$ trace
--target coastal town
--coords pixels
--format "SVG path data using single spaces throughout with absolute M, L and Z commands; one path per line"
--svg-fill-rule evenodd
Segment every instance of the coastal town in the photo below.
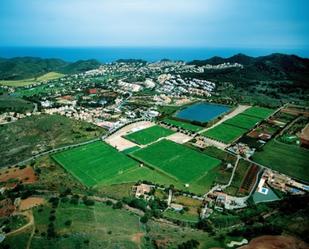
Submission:
M 184 62 L 162 61 L 154 63 L 148 63 L 141 61 L 124 61 L 101 65 L 99 68 L 21 87 L 0 86 L 12 98 L 22 98 L 32 103 L 28 110 L 21 112 L 8 110 L 0 114 L 0 122 L 2 126 L 13 125 L 21 121 L 47 117 L 60 117 L 90 125 L 86 130 L 90 132 L 100 128 L 101 134 L 92 140 L 80 143 L 50 148 L 43 144 L 36 147 L 27 158 L 7 164 L 1 171 L 1 194 L 5 196 L 19 186 L 17 182 L 8 183 L 14 179 L 18 179 L 19 184 L 26 185 L 40 182 L 40 162 L 52 159 L 59 169 L 63 167 L 84 189 L 95 189 L 99 186 L 124 186 L 133 200 L 129 202 L 125 197 L 108 200 L 115 204 L 120 202 L 126 205 L 128 210 L 142 210 L 145 214 L 143 219 L 158 219 L 185 226 L 208 222 L 216 229 L 219 216 L 224 219 L 257 205 L 275 203 L 291 196 L 307 196 L 309 191 L 308 178 L 304 164 L 309 142 L 308 135 L 309 111 L 307 107 L 295 105 L 288 103 L 274 108 L 262 104 L 238 103 L 233 99 L 222 96 L 217 83 L 212 81 L 190 76 L 209 70 L 217 70 L 233 68 L 243 69 L 243 65 L 226 63 L 216 65 L 192 66 Z M 19 213 L 26 215 L 29 211 L 45 205 L 45 195 L 37 191 L 34 196 L 10 198 L 4 198 L 1 202 L 0 214 L 3 218 Z M 97 172 L 96 168 L 102 165 L 108 165 L 118 157 L 123 157 L 122 168 L 108 176 Z M 293 145 L 293 154 L 300 159 L 282 165 L 281 151 Z M 225 224 L 225 229 L 238 228 L 244 223 L 236 218 L 234 222 Z M 247 237 L 239 241 L 225 242 L 237 246 L 248 243 Z M 97 201 L 104 197 L 99 192 L 92 196 L 86 197 Z M 277 212 L 270 209 L 264 213 L 265 217 L 276 216 Z M 3 226 L 1 237 L 3 241 L 10 233 Z M 82 153 L 86 161 L 82 165 L 75 153 Z M 146 210 L 132 201 L 137 199 L 146 204 Z M 162 162 L 157 162 L 157 153 L 162 153 Z M 109 156 L 103 156 L 102 152 L 112 149 Z M 77 165 L 81 174 L 71 167 L 72 163 Z M 280 145 L 280 153 L 271 151 Z M 130 171 L 139 172 L 136 177 L 130 175 Z M 151 206 L 154 201 L 160 206 L 155 209 Z M 198 168 L 190 170 L 192 161 Z M 148 170 L 153 171 L 154 176 L 148 177 Z M 297 171 L 291 169 L 290 163 L 297 167 Z M 131 179 L 128 187 L 127 178 Z M 116 168 L 120 165 L 110 164 Z

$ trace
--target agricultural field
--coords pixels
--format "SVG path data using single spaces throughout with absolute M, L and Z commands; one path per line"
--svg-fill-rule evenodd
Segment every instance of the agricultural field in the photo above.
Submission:
M 123 137 L 133 142 L 141 145 L 145 145 L 153 142 L 159 139 L 159 138 L 168 136 L 175 133 L 175 132 L 157 125 L 131 133 Z
M 270 116 L 274 111 L 275 110 L 267 108 L 261 107 L 252 107 L 248 109 L 241 113 L 243 114 L 256 117 L 259 118 L 264 119 Z
M 162 140 L 158 142 L 153 144 L 152 144 L 147 147 L 140 150 L 136 151 L 131 154 L 132 157 L 143 162 L 149 166 L 154 168 L 165 173 L 170 176 L 184 183 L 188 183 L 193 182 L 198 178 L 206 174 L 208 171 L 217 166 L 222 162 L 215 158 L 206 155 L 192 149 L 186 146 L 181 145 L 171 141 L 166 140 Z
M 243 129 L 247 129 L 248 130 L 252 128 L 263 119 L 251 116 L 240 114 L 239 114 L 234 117 L 222 123 L 225 124 L 232 125 Z
M 184 122 L 171 119 L 167 118 L 166 118 L 162 120 L 164 123 L 174 126 L 184 129 L 194 132 L 197 132 L 203 129 L 204 127 L 199 126 L 191 124 L 191 123 Z
M 277 140 L 272 140 L 265 145 L 261 151 L 256 152 L 253 156 L 253 160 L 261 164 L 280 172 L 296 178 L 304 180 L 308 182 L 309 180 L 309 174 L 308 161 L 309 149 L 302 148 L 296 145 L 291 145 L 276 141 Z
M 0 85 L 2 85 L 14 87 L 19 87 L 26 86 L 39 83 L 45 81 L 47 81 L 57 79 L 62 77 L 66 75 L 60 73 L 54 72 L 50 72 L 36 78 L 27 79 L 19 80 L 2 80 L 0 81 Z
M 178 220 L 183 222 L 194 223 L 198 222 L 199 220 L 199 214 L 195 212 L 184 212 L 182 213 L 168 209 L 163 214 L 164 217 L 173 220 Z
M 59 147 L 89 140 L 98 137 L 106 132 L 106 130 L 97 126 L 84 122 L 78 121 L 59 115 L 35 115 L 18 120 L 18 121 L 0 126 L 0 133 L 3 143 L 0 144 L 0 155 L 1 159 L 0 163 L 0 167 L 17 163 L 43 151 L 51 150 L 51 149 Z
M 203 135 L 212 139 L 220 141 L 226 144 L 228 144 L 232 142 L 241 136 L 246 132 L 246 131 L 247 130 L 236 126 L 229 125 L 224 123 L 202 133 L 202 135 Z
M 240 188 L 244 178 L 250 166 L 250 163 L 246 161 L 240 159 L 237 167 L 233 178 L 230 186 L 225 189 L 225 191 L 226 193 L 234 196 L 238 196 L 242 194 L 239 193 L 239 188 Z
M 136 166 L 137 166 L 137 162 L 121 153 L 109 145 L 100 141 L 96 142 L 68 150 L 52 155 L 52 158 L 69 172 L 81 182 L 88 187 L 92 187 L 97 184 L 118 174 L 121 174 L 125 171 Z

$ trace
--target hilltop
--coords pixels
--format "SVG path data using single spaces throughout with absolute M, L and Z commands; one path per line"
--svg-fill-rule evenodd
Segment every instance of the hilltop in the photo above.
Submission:
M 17 57 L 9 59 L 0 58 L 0 80 L 18 80 L 38 77 L 45 74 L 50 72 L 54 72 L 66 74 L 71 74 L 78 73 L 96 68 L 100 66 L 99 62 L 95 60 L 81 60 L 74 62 L 67 62 L 63 60 L 59 59 L 46 59 L 35 57 Z
M 298 87 L 308 89 L 309 87 L 309 59 L 300 57 L 295 55 L 290 55 L 275 53 L 270 55 L 257 57 L 252 57 L 242 54 L 238 54 L 228 58 L 215 57 L 205 60 L 195 60 L 188 63 L 188 64 L 197 66 L 222 64 L 225 63 L 238 63 L 244 66 L 241 68 L 231 68 L 213 71 L 210 70 L 204 73 L 204 77 L 211 79 L 230 81 L 237 81 L 241 84 L 250 82 L 263 81 L 284 80 L 293 82 L 292 87 Z

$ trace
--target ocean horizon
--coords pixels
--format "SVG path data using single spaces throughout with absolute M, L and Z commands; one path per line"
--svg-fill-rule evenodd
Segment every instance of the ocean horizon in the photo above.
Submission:
M 150 62 L 158 61 L 162 59 L 179 60 L 187 62 L 194 60 L 200 60 L 207 59 L 214 56 L 229 57 L 241 53 L 251 56 L 263 56 L 275 53 L 295 54 L 296 55 L 307 58 L 309 57 L 309 49 L 276 49 L 254 48 L 181 48 L 159 47 L 0 47 L 0 57 L 5 58 L 22 57 L 26 56 L 46 58 L 59 58 L 71 62 L 79 60 L 95 59 L 103 63 L 110 63 L 120 59 L 141 59 Z

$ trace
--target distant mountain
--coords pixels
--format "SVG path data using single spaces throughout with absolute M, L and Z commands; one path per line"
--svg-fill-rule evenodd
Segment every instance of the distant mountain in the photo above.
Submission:
M 205 72 L 205 77 L 220 80 L 244 82 L 257 81 L 280 80 L 288 80 L 293 82 L 296 87 L 309 88 L 309 59 L 299 57 L 295 55 L 289 55 L 276 53 L 266 56 L 256 57 L 252 57 L 241 54 L 235 55 L 229 58 L 213 57 L 206 60 L 195 60 L 187 64 L 200 66 L 208 64 L 220 64 L 229 62 L 232 63 L 239 63 L 243 65 L 243 69 L 240 68 L 216 70 Z
M 36 77 L 52 71 L 57 72 L 69 74 L 77 73 L 96 68 L 101 65 L 98 61 L 94 60 L 83 60 L 72 63 L 64 61 L 60 59 L 45 59 L 34 57 L 17 57 L 9 59 L 0 58 L 0 80 L 16 80 Z

